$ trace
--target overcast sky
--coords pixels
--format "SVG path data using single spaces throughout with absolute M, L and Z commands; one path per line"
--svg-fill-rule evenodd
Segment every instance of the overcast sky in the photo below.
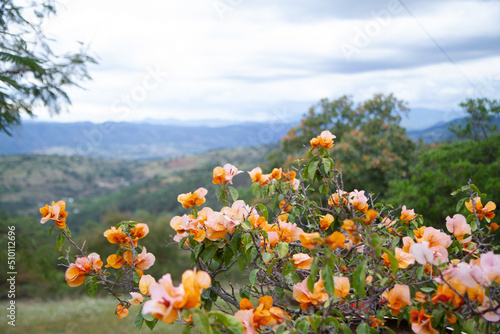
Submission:
M 75 40 L 89 44 L 90 53 L 98 57 L 99 65 L 90 68 L 93 81 L 84 84 L 86 90 L 69 90 L 73 102 L 70 112 L 51 117 L 41 112 L 39 120 L 66 121 L 136 121 L 150 118 L 250 120 L 297 120 L 313 104 L 322 98 L 335 99 L 347 93 L 356 101 L 368 99 L 375 93 L 394 93 L 396 97 L 407 101 L 413 110 L 431 109 L 437 112 L 413 112 L 410 127 L 436 121 L 447 121 L 460 115 L 458 104 L 468 97 L 500 98 L 500 1 L 407 1 L 263 0 L 152 0 L 140 2 L 127 0 L 85 1 L 65 0 L 57 16 L 46 23 L 45 30 L 59 40 L 61 49 L 75 47 Z

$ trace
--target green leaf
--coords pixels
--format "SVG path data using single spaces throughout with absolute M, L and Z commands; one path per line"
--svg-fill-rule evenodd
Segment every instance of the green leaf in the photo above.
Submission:
M 465 200 L 469 199 L 466 197 L 461 199 L 457 202 L 456 211 L 459 212 L 462 206 L 465 201 Z
M 255 285 L 256 282 L 257 274 L 259 271 L 259 269 L 255 269 L 251 271 L 249 276 L 249 280 L 252 285 Z
M 252 195 L 257 198 L 260 198 L 260 187 L 259 183 L 252 183 L 251 188 Z
M 197 329 L 203 334 L 211 334 L 212 332 L 208 316 L 202 311 L 198 309 L 192 311 L 193 319 L 193 321 Z
M 234 202 L 238 200 L 239 194 L 237 190 L 233 187 L 229 186 L 228 188 L 232 199 L 233 201 Z
M 273 260 L 274 255 L 268 252 L 266 252 L 262 254 L 262 259 L 263 257 L 264 262 L 269 262 L 272 258 Z
M 389 258 L 390 263 L 394 274 L 396 273 L 399 266 L 399 262 L 398 261 L 392 252 L 387 249 L 383 247 L 381 248 L 383 251 L 383 252 L 387 254 Z
M 255 207 L 259 208 L 259 209 L 266 220 L 267 222 L 268 218 L 268 211 L 266 206 L 260 203 L 259 203 L 255 205 L 257 206 Z
M 146 320 L 145 319 L 145 323 L 150 330 L 153 330 L 156 325 L 158 321 L 158 319 L 154 318 L 155 319 L 150 321 Z
M 185 243 L 188 238 L 189 237 L 183 237 L 180 241 L 178 245 L 178 248 L 181 249 Z
M 325 171 L 327 173 L 329 172 L 333 164 L 333 162 L 331 158 L 323 158 L 322 160 Z
M 209 315 L 214 317 L 215 318 L 223 325 L 225 329 L 231 333 L 235 334 L 239 334 L 243 332 L 244 330 L 243 326 L 240 320 L 235 317 L 231 315 L 229 315 L 219 311 L 212 311 Z
M 138 273 L 136 272 L 138 271 L 134 271 L 133 274 L 133 282 L 138 283 L 139 283 L 140 279 L 140 277 Z
M 201 254 L 201 259 L 206 262 L 207 262 L 214 257 L 219 248 L 218 248 L 217 244 L 213 244 L 207 248 L 205 248 L 203 252 Z
M 51 234 L 54 228 L 55 224 L 53 224 L 50 228 L 48 232 L 48 235 L 51 236 Z
M 252 228 L 251 223 L 250 221 L 246 220 L 247 221 L 243 222 L 242 227 L 243 225 L 243 228 L 248 230 Z
M 60 233 L 57 238 L 56 241 L 56 245 L 58 250 L 61 251 L 65 241 L 65 236 L 61 233 Z
M 307 280 L 307 286 L 310 292 L 313 292 L 315 283 L 316 283 L 316 277 L 318 273 L 318 268 L 319 258 L 315 257 L 313 261 L 311 267 L 310 274 Z
M 366 296 L 365 285 L 366 277 L 365 270 L 366 264 L 366 260 L 365 260 L 357 266 L 353 273 L 353 281 L 352 281 L 354 289 L 359 298 L 363 298 Z
M 216 190 L 216 198 L 219 200 L 221 200 L 221 195 L 223 192 L 221 187 L 217 187 Z
M 340 326 L 341 329 L 343 334 L 353 334 L 350 328 L 347 324 L 343 323 L 341 323 Z
M 428 287 L 421 287 L 420 290 L 428 294 L 432 293 L 436 290 L 434 288 Z
M 326 266 L 322 268 L 321 272 L 321 276 L 323 280 L 325 289 L 329 296 L 333 298 L 335 290 L 334 283 L 334 279 L 331 271 L 328 266 Z
M 140 330 L 144 321 L 144 319 L 142 315 L 142 307 L 141 309 L 136 317 L 134 321 L 134 324 L 138 331 L 139 330 Z
M 302 333 L 307 334 L 310 327 L 310 325 L 309 321 L 308 321 L 304 319 L 304 320 L 299 321 L 296 325 L 296 328 Z
M 367 334 L 374 333 L 370 330 L 372 330 L 371 326 L 370 328 L 367 323 L 361 323 L 356 329 L 356 333 L 359 334 Z M 375 332 L 376 333 L 377 333 L 376 329 Z
M 419 280 L 422 279 L 423 276 L 424 266 L 419 266 L 419 267 L 416 272 L 417 276 Z
M 314 178 L 315 175 L 317 171 L 317 167 L 319 163 L 318 159 L 310 163 L 308 170 L 308 175 L 311 182 L 313 182 Z
M 279 258 L 282 258 L 286 256 L 288 252 L 289 246 L 290 245 L 286 242 L 280 242 L 278 245 L 278 252 Z
M 97 293 L 98 289 L 98 285 L 94 277 L 88 277 L 85 282 L 85 287 L 86 291 L 91 297 L 95 297 Z
M 319 188 L 319 192 L 320 192 L 326 195 L 329 195 L 329 189 L 325 184 L 321 184 Z

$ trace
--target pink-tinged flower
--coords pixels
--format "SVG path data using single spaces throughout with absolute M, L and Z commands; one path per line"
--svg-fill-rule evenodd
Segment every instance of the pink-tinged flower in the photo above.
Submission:
M 480 259 L 480 266 L 490 283 L 496 282 L 500 284 L 500 255 L 494 253 L 491 251 L 484 254 L 481 254 Z
M 487 283 L 487 278 L 485 274 L 479 266 L 474 264 L 469 264 L 462 262 L 452 265 L 447 269 L 442 272 L 444 279 L 448 281 L 455 280 L 459 282 L 465 286 L 469 288 L 475 288 L 478 284 L 483 285 Z M 439 278 L 437 278 L 436 281 L 441 282 L 443 281 Z
M 251 178 L 253 183 L 260 183 L 262 179 L 263 172 L 261 168 L 259 167 L 255 167 L 255 168 L 248 172 L 248 173 Z
M 482 315 L 487 321 L 492 322 L 496 322 L 500 321 L 500 309 L 497 308 L 496 311 L 492 311 L 486 312 Z M 482 312 L 487 310 L 493 307 L 494 309 L 496 306 L 495 304 L 491 305 L 491 301 L 488 297 L 484 297 L 484 299 L 482 305 L 478 307 L 478 310 Z
M 300 307 L 305 312 L 309 306 L 314 305 L 316 306 L 324 304 L 328 298 L 328 295 L 325 291 L 322 279 L 320 277 L 320 280 L 314 284 L 313 292 L 310 292 L 307 286 L 307 277 L 302 282 L 298 283 L 293 286 L 293 298 L 301 304 Z
M 140 305 L 143 301 L 143 295 L 139 293 L 134 292 L 130 292 L 130 294 L 132 297 L 133 298 L 128 300 L 128 301 L 131 305 L 136 306 Z
M 146 247 L 143 247 L 143 249 L 141 253 L 134 259 L 133 258 L 133 253 L 130 251 L 126 251 L 123 255 L 124 260 L 130 265 L 132 265 L 132 260 L 135 260 L 133 261 L 136 269 L 145 270 L 149 269 L 154 263 L 155 261 L 155 256 L 151 253 L 147 253 Z
M 259 216 L 255 208 L 249 206 L 242 200 L 236 200 L 230 208 L 228 207 L 223 207 L 220 212 L 223 214 L 226 221 L 226 228 L 229 233 L 233 233 L 235 230 L 235 228 L 246 220 L 252 215 Z
M 365 190 L 359 191 L 356 188 L 354 191 L 349 194 L 349 201 L 353 206 L 353 207 L 359 211 L 364 212 L 368 211 L 368 199 L 365 195 Z
M 406 220 L 408 221 L 414 219 L 416 215 L 414 211 L 414 209 L 408 210 L 405 205 L 403 205 L 401 214 L 400 219 L 401 220 Z
M 293 223 L 278 221 L 278 223 L 274 225 L 270 228 L 270 231 L 273 231 L 277 233 L 281 241 L 289 243 L 296 241 L 297 241 L 301 238 L 299 236 L 304 233 L 304 231 L 294 223 Z
M 464 243 L 468 243 L 472 240 L 471 232 L 472 234 L 471 227 L 467 222 L 466 219 L 463 215 L 459 214 L 455 214 L 451 219 L 448 215 L 446 218 L 446 224 L 447 230 L 455 236 L 459 242 Z M 464 239 L 465 234 L 470 236 Z
M 66 205 L 64 201 L 61 200 L 56 203 L 54 201 L 50 207 L 48 204 L 44 207 L 40 208 L 40 212 L 43 216 L 40 221 L 41 224 L 43 224 L 49 220 L 53 220 L 56 224 L 58 228 L 63 229 L 66 227 L 66 218 L 68 214 L 65 210 L 65 205 Z
M 410 293 L 409 286 L 405 285 L 395 284 L 394 288 L 388 291 L 385 291 L 381 296 L 386 299 L 388 307 L 391 308 L 392 314 L 396 315 L 400 313 L 400 309 L 406 306 L 411 306 L 412 304 L 410 297 Z
M 300 185 L 300 181 L 298 179 L 294 179 L 292 182 L 292 189 L 294 190 L 298 190 L 298 189 Z
M 90 261 L 92 270 L 96 271 L 96 272 L 100 271 L 103 264 L 103 263 L 100 258 L 100 255 L 94 252 L 87 256 L 88 260 Z
M 314 258 L 309 256 L 309 255 L 302 253 L 297 253 L 299 254 L 294 254 L 292 258 L 294 262 L 293 263 L 294 267 L 298 268 L 299 269 L 304 269 L 309 270 L 311 267 L 312 262 Z
M 426 227 L 423 234 L 422 238 L 420 242 L 426 241 L 429 242 L 429 248 L 432 248 L 440 246 L 446 248 L 448 248 L 452 243 L 450 236 L 443 232 L 432 227 Z
M 402 250 L 408 253 L 410 252 L 410 249 L 411 245 L 415 243 L 413 239 L 409 237 L 403 237 L 403 246 Z
M 243 325 L 245 334 L 255 334 L 259 333 L 255 329 L 253 321 L 254 317 L 254 309 L 248 309 L 246 310 L 240 310 L 236 312 L 234 316 L 238 319 L 240 320 Z
M 150 287 L 153 283 L 156 283 L 156 281 L 152 276 L 148 274 L 149 275 L 143 275 L 140 279 L 139 284 L 139 288 L 140 292 L 144 295 L 150 295 L 149 291 Z
M 225 181 L 231 183 L 232 185 L 232 181 L 233 177 L 241 173 L 243 173 L 243 171 L 238 170 L 236 167 L 230 164 L 225 164 L 223 167 L 223 168 L 225 172 Z
M 349 293 L 350 289 L 350 283 L 348 277 L 342 277 L 334 276 L 334 285 L 335 289 L 334 293 L 335 297 L 341 298 L 345 298 Z
M 333 139 L 337 137 L 330 132 L 331 131 L 326 130 L 321 132 L 320 136 L 317 136 L 317 137 L 310 140 L 310 143 L 312 147 L 321 146 L 327 149 L 333 147 L 334 143 Z
M 410 311 L 411 321 L 410 319 L 412 331 L 417 334 L 440 334 L 437 330 L 432 327 L 431 321 L 432 315 L 426 315 L 422 306 L 420 311 L 413 309 Z
M 439 246 L 433 247 L 432 250 L 429 246 L 429 242 L 425 241 L 421 243 L 415 243 L 410 246 L 410 252 L 418 263 L 424 265 L 428 263 L 435 265 L 439 265 L 440 263 L 444 263 L 448 262 L 448 253 L 445 247 Z
M 209 214 L 205 222 L 206 234 L 206 238 L 212 241 L 216 241 L 225 237 L 227 233 L 226 222 L 227 222 L 223 214 L 219 212 L 214 212 Z
M 404 269 L 408 267 L 410 265 L 415 263 L 415 259 L 413 255 L 410 253 L 403 251 L 401 248 L 397 247 L 395 249 L 395 256 L 398 261 L 398 268 Z M 387 256 L 388 261 L 388 257 L 386 253 L 383 254 Z
M 206 200 L 205 196 L 208 192 L 208 190 L 202 187 L 200 187 L 193 193 L 190 192 L 185 194 L 180 194 L 177 199 L 182 205 L 185 208 L 189 208 L 202 205 Z
M 145 302 L 143 306 L 142 313 L 144 315 L 151 313 L 156 318 L 166 323 L 173 323 L 178 317 L 178 309 L 181 309 L 184 305 L 184 289 L 181 287 L 174 287 L 172 281 L 170 274 L 166 274 L 156 283 L 151 283 L 149 290 L 151 297 L 151 299 Z

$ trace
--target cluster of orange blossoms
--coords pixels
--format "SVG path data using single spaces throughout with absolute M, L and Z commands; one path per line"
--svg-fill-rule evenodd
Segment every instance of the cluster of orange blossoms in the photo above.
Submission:
M 54 221 L 59 229 L 64 229 L 66 226 L 66 218 L 69 213 L 65 211 L 66 203 L 61 200 L 56 203 L 54 201 L 50 207 L 47 203 L 44 207 L 40 208 L 40 212 L 42 216 L 40 223 L 43 224 L 49 220 Z
M 249 175 L 253 183 L 257 183 L 262 186 L 269 184 L 278 180 L 283 179 L 287 181 L 292 187 L 292 189 L 297 190 L 301 182 L 296 178 L 296 171 L 291 171 L 287 173 L 283 173 L 282 168 L 274 168 L 272 172 L 268 174 L 263 174 L 261 167 L 256 167 L 248 172 Z
M 329 297 L 325 290 L 324 284 L 322 279 L 320 277 L 319 281 L 314 284 L 314 287 L 312 292 L 308 289 L 307 284 L 307 278 L 302 281 L 303 282 L 298 283 L 293 286 L 293 298 L 300 303 L 301 310 L 306 311 L 309 306 L 320 306 L 324 304 Z
M 145 236 L 149 233 L 149 229 L 148 225 L 143 223 L 139 223 L 134 228 L 130 230 L 130 234 L 128 235 L 123 232 L 121 228 L 112 227 L 104 232 L 103 234 L 111 244 L 119 244 L 129 248 L 137 246 L 137 241 Z
M 240 302 L 240 310 L 236 312 L 235 317 L 239 319 L 242 323 L 246 334 L 253 334 L 257 333 L 256 329 L 260 329 L 261 326 L 277 326 L 281 324 L 285 321 L 285 315 L 282 309 L 278 307 L 273 307 L 273 300 L 271 296 L 265 295 L 259 299 L 259 305 L 256 309 L 251 302 L 247 298 L 243 298 Z
M 314 147 L 321 146 L 325 148 L 326 149 L 333 147 L 334 143 L 333 139 L 337 137 L 330 132 L 331 131 L 326 130 L 322 132 L 321 133 L 321 134 L 315 138 L 311 139 L 310 142 L 311 146 Z
M 189 208 L 197 206 L 199 206 L 205 203 L 206 199 L 205 197 L 208 191 L 208 190 L 202 187 L 200 187 L 193 193 L 190 192 L 185 194 L 180 194 L 177 199 L 181 204 L 184 208 Z
M 491 219 L 495 217 L 495 213 L 492 211 L 496 209 L 496 205 L 494 202 L 490 201 L 483 207 L 481 200 L 481 197 L 478 197 L 474 198 L 474 206 L 471 200 L 465 202 L 465 205 L 468 210 L 472 213 L 476 213 L 479 219 L 480 220 L 482 220 L 485 216 L 487 219 Z
M 97 253 L 92 253 L 85 257 L 80 257 L 76 259 L 75 263 L 71 263 L 65 273 L 65 277 L 67 284 L 71 287 L 76 287 L 82 285 L 85 281 L 87 273 L 88 273 L 92 270 L 96 273 L 100 271 L 103 264 L 100 257 Z
M 188 270 L 182 274 L 182 283 L 177 287 L 174 286 L 170 274 L 165 274 L 157 283 L 148 275 L 144 275 L 139 284 L 141 292 L 150 295 L 152 298 L 144 303 L 142 311 L 143 315 L 151 313 L 156 318 L 166 323 L 173 323 L 179 316 L 179 311 L 183 309 L 189 309 L 201 306 L 201 296 L 202 290 L 210 287 L 211 283 L 211 278 L 205 271 Z

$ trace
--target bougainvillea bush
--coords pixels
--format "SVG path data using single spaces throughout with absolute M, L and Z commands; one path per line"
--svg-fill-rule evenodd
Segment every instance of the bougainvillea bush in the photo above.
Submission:
M 212 182 L 218 185 L 216 195 L 222 204 L 217 208 L 203 207 L 208 190 L 200 188 L 177 198 L 186 211 L 185 215 L 173 217 L 170 224 L 175 231 L 174 241 L 191 256 L 193 269 L 185 271 L 177 285 L 167 271 L 163 277 L 153 277 L 146 272 L 155 263 L 155 259 L 169 254 L 152 254 L 147 251 L 148 224 L 125 221 L 103 232 L 103 237 L 117 247 L 117 253 L 101 255 L 90 252 L 92 245 L 79 246 L 71 238 L 64 201 L 41 208 L 42 223 L 52 220 L 58 232 L 57 247 L 62 249 L 66 240 L 78 251 L 76 258 L 66 255 L 66 282 L 73 287 L 83 286 L 92 297 L 101 292 L 117 299 L 116 313 L 118 317 L 134 316 L 136 326 L 166 326 L 174 322 L 185 323 L 187 333 L 194 327 L 202 333 L 398 333 L 398 327 L 409 327 L 414 333 L 494 333 L 500 331 L 500 256 L 492 235 L 499 226 L 494 221 L 496 206 L 470 182 L 453 193 L 457 197 L 456 214 L 443 218 L 447 230 L 439 230 L 424 221 L 425 212 L 417 213 L 403 205 L 377 204 L 376 195 L 357 189 L 344 189 L 341 170 L 336 169 L 334 135 L 326 130 L 310 141 L 310 146 L 292 171 L 276 168 L 266 175 L 259 167 L 245 173 L 230 164 L 214 168 Z M 238 199 L 239 193 L 231 184 L 234 177 L 251 177 L 253 199 L 250 204 Z M 239 269 L 244 275 L 244 282 L 231 282 L 227 273 Z

